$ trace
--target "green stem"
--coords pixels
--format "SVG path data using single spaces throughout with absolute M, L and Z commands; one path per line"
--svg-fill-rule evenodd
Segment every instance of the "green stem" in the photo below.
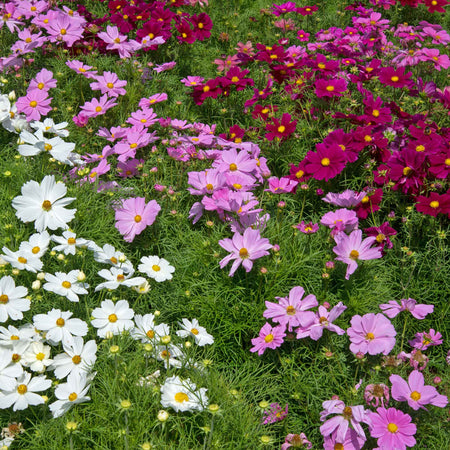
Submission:
M 404 339 L 406 331 L 406 327 L 408 319 L 408 314 L 405 314 L 405 319 L 402 333 L 401 346 L 400 352 L 402 352 L 403 349 Z

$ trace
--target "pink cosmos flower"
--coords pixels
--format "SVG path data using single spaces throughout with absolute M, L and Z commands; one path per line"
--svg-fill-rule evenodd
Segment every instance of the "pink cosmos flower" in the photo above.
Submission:
M 204 79 L 203 77 L 197 76 L 188 76 L 180 81 L 187 87 L 197 86 L 203 83 Z
M 274 194 L 289 193 L 293 192 L 298 183 L 299 182 L 289 179 L 291 178 L 285 177 L 280 178 L 274 177 L 270 177 L 268 180 L 269 188 L 264 190 L 267 192 L 270 192 Z
M 258 355 L 261 356 L 267 348 L 274 349 L 281 346 L 284 341 L 285 334 L 283 326 L 279 326 L 273 327 L 267 322 L 261 329 L 258 337 L 251 340 L 253 347 L 249 350 L 252 352 L 258 352 Z
M 119 80 L 119 79 L 116 73 L 105 71 L 103 75 L 99 75 L 95 77 L 96 81 L 90 84 L 91 90 L 100 90 L 102 94 L 106 94 L 110 97 L 117 97 L 120 95 L 126 95 L 126 90 L 122 88 L 127 85 L 127 80 Z
M 31 121 L 35 120 L 39 121 L 41 117 L 47 115 L 52 109 L 50 105 L 52 98 L 47 96 L 49 92 L 35 88 L 28 90 L 26 96 L 18 98 L 16 102 L 16 108 L 19 113 L 23 113 L 27 116 L 27 121 Z
M 334 431 L 336 434 L 336 438 L 337 442 L 343 442 L 346 436 L 347 432 L 351 425 L 356 433 L 365 440 L 365 434 L 360 422 L 369 423 L 368 414 L 363 405 L 351 406 L 346 406 L 342 400 L 329 400 L 322 403 L 324 409 L 320 414 L 320 420 L 325 423 L 320 427 L 320 431 L 323 436 L 330 436 Z M 333 417 L 325 421 L 325 418 L 331 414 L 338 414 Z
M 315 83 L 316 90 L 315 92 L 318 98 L 343 96 L 343 94 L 347 89 L 347 83 L 344 79 L 340 78 L 337 78 L 328 80 L 322 79 L 318 79 Z
M 323 445 L 324 450 L 334 450 L 338 449 L 353 450 L 361 450 L 363 447 L 366 440 L 357 434 L 352 428 L 348 428 L 347 432 L 343 440 L 337 441 L 337 433 L 333 432 L 330 436 L 325 437 Z
M 410 298 L 406 299 L 401 299 L 401 306 L 396 300 L 391 300 L 386 304 L 380 304 L 379 306 L 383 313 L 390 318 L 396 317 L 399 313 L 403 311 L 407 311 L 411 313 L 415 318 L 421 320 L 425 318 L 428 314 L 432 313 L 434 309 L 434 305 L 417 304 L 417 300 Z
M 45 27 L 46 32 L 48 33 L 50 42 L 64 42 L 68 47 L 72 47 L 76 41 L 82 38 L 84 30 L 79 21 L 74 20 L 68 15 L 58 11 L 48 22 Z
M 307 225 L 303 220 L 301 223 L 295 226 L 295 227 L 303 233 L 306 234 L 311 234 L 316 233 L 319 229 L 319 224 L 314 224 L 311 222 L 310 221 Z
M 101 96 L 98 101 L 95 97 L 89 102 L 85 102 L 85 104 L 80 107 L 83 110 L 82 113 L 84 117 L 96 117 L 105 114 L 107 110 L 117 105 L 114 101 L 116 99 L 108 99 L 108 97 L 105 93 L 105 95 Z
M 359 221 L 355 212 L 347 209 L 343 208 L 335 211 L 331 211 L 325 214 L 321 219 L 320 223 L 323 225 L 328 227 L 332 230 L 331 235 L 334 236 L 339 233 L 343 231 L 346 233 L 348 233 L 355 229 L 358 225 Z
M 441 333 L 437 332 L 433 329 L 430 329 L 428 333 L 426 332 L 420 332 L 416 333 L 415 338 L 408 343 L 415 348 L 421 350 L 425 350 L 429 347 L 439 345 L 443 342 Z
M 222 268 L 226 266 L 230 261 L 234 260 L 230 271 L 229 276 L 233 276 L 238 267 L 242 264 L 246 271 L 249 272 L 252 268 L 254 260 L 269 254 L 268 250 L 272 248 L 272 246 L 267 238 L 262 238 L 258 229 L 247 228 L 242 235 L 238 233 L 235 233 L 232 239 L 227 238 L 219 241 L 219 245 L 231 254 L 227 256 L 220 261 L 220 267 Z
M 371 421 L 370 428 L 371 437 L 378 438 L 377 443 L 379 450 L 406 450 L 407 447 L 413 447 L 416 443 L 414 436 L 416 432 L 416 425 L 411 422 L 411 417 L 401 411 L 394 408 L 386 409 L 381 407 L 377 409 L 377 413 L 369 412 L 368 416 Z
M 393 348 L 396 342 L 395 337 L 397 333 L 394 328 L 389 319 L 382 314 L 369 313 L 363 316 L 357 315 L 353 316 L 351 320 L 351 327 L 346 330 L 351 342 L 350 349 L 355 355 L 357 353 L 374 355 L 379 354 L 387 355 Z
M 81 74 L 86 78 L 95 78 L 95 75 L 97 75 L 97 71 L 95 70 L 90 70 L 94 68 L 91 66 L 86 65 L 80 61 L 76 60 L 69 60 L 71 61 L 66 61 L 66 65 L 71 69 Z
M 329 193 L 321 199 L 328 203 L 330 203 L 336 206 L 340 206 L 346 208 L 352 207 L 358 205 L 361 201 L 367 194 L 364 192 L 358 193 L 352 190 L 348 189 L 340 193 Z
M 308 295 L 303 299 L 302 299 L 305 292 L 302 286 L 296 286 L 290 290 L 289 297 L 276 297 L 280 303 L 276 303 L 265 301 L 266 309 L 262 315 L 266 318 L 270 318 L 274 321 L 285 327 L 288 326 L 288 331 L 292 331 L 292 328 L 297 326 L 308 327 L 314 321 L 315 313 L 308 311 L 306 311 L 318 305 L 316 297 L 312 294 Z
M 144 108 L 149 108 L 153 111 L 150 107 L 151 105 L 165 101 L 169 98 L 168 97 L 166 93 L 158 93 L 146 98 L 142 98 L 139 102 L 139 107 Z
M 297 339 L 308 337 L 316 341 L 322 337 L 324 328 L 341 335 L 345 334 L 345 330 L 332 323 L 335 319 L 341 315 L 347 308 L 341 301 L 329 311 L 324 306 L 320 305 L 314 319 L 313 323 L 306 327 L 299 327 L 297 330 Z
M 363 240 L 362 239 L 362 230 L 355 230 L 348 236 L 344 233 L 337 234 L 334 238 L 337 244 L 333 249 L 336 255 L 339 255 L 334 259 L 344 262 L 348 265 L 345 277 L 348 280 L 351 274 L 353 274 L 358 266 L 357 261 L 360 260 L 368 260 L 382 258 L 381 247 L 371 248 L 369 247 L 375 242 L 376 238 L 374 237 L 369 237 Z
M 117 50 L 121 59 L 130 58 L 132 53 L 133 53 L 141 47 L 141 44 L 133 40 L 127 41 L 127 36 L 120 34 L 118 28 L 115 26 L 111 26 L 107 25 L 107 31 L 98 33 L 97 36 L 106 43 L 108 44 L 106 47 L 107 50 Z
M 446 407 L 448 401 L 447 396 L 439 394 L 435 387 L 424 384 L 424 376 L 420 371 L 415 370 L 410 373 L 407 383 L 403 378 L 398 375 L 392 374 L 389 379 L 392 384 L 391 392 L 394 399 L 398 401 L 407 401 L 409 406 L 415 410 L 421 408 L 426 410 L 425 405 L 431 404 L 440 407 Z
M 390 396 L 389 395 L 389 388 L 385 384 L 382 383 L 378 384 L 371 384 L 366 386 L 364 393 L 364 398 L 367 405 L 375 407 L 379 407 L 380 401 L 383 408 L 389 401 Z
M 51 88 L 56 87 L 57 83 L 56 79 L 53 78 L 53 73 L 47 69 L 43 68 L 40 72 L 37 73 L 35 77 L 30 81 L 29 88 L 42 90 L 47 92 Z
M 281 450 L 286 450 L 292 447 L 293 448 L 302 448 L 311 449 L 313 444 L 309 441 L 304 433 L 299 433 L 301 434 L 289 434 L 285 437 L 285 441 L 281 446 Z
M 120 208 L 116 209 L 115 216 L 116 223 L 115 226 L 124 237 L 125 242 L 132 242 L 137 234 L 139 234 L 148 226 L 152 225 L 161 208 L 159 204 L 155 200 L 151 200 L 149 203 L 145 204 L 145 198 L 140 197 L 136 198 L 132 198 L 122 201 Z
M 263 425 L 275 423 L 281 421 L 287 416 L 288 412 L 288 404 L 286 404 L 284 410 L 279 403 L 271 403 L 270 406 L 269 410 L 264 411 L 264 414 L 262 422 Z

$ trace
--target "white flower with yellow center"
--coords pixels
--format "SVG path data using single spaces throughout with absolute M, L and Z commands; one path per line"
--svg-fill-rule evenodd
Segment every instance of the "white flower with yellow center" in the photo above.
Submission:
M 102 338 L 105 338 L 106 334 L 110 332 L 114 335 L 117 335 L 126 330 L 130 330 L 134 325 L 133 319 L 134 315 L 134 311 L 129 306 L 128 302 L 125 300 L 120 300 L 116 303 L 114 303 L 108 299 L 101 302 L 101 307 L 93 309 L 92 316 L 95 319 L 91 321 L 93 327 L 97 328 L 97 335 Z
M 139 340 L 143 343 L 153 343 L 158 337 L 155 331 L 156 326 L 154 322 L 155 315 L 151 313 L 145 315 L 135 314 L 134 319 L 136 326 L 131 329 L 130 333 L 133 339 Z
M 30 343 L 38 335 L 34 328 L 31 324 L 25 324 L 18 328 L 11 325 L 8 326 L 8 328 L 0 326 L 0 347 L 7 348 L 12 348 L 19 342 L 25 342 Z
M 15 385 L 15 378 L 20 377 L 23 372 L 23 367 L 19 364 L 14 364 L 12 360 L 13 350 L 0 348 L 0 385 L 2 391 L 10 391 L 14 389 Z
M 91 378 L 79 373 L 71 373 L 67 379 L 67 383 L 63 383 L 58 385 L 55 390 L 55 395 L 58 400 L 48 406 L 51 411 L 54 418 L 60 417 L 64 414 L 76 404 L 82 403 L 90 400 L 90 397 L 86 395 L 89 390 Z
M 111 267 L 111 269 L 102 269 L 97 274 L 108 281 L 99 284 L 95 289 L 96 292 L 102 289 L 115 289 L 122 285 L 128 287 L 138 286 L 142 284 L 146 281 L 143 277 L 136 277 L 132 278 L 133 272 L 125 274 L 123 270 L 115 267 Z
M 49 369 L 54 369 L 55 376 L 59 379 L 65 378 L 67 376 L 72 373 L 78 373 L 80 376 L 85 375 L 90 372 L 96 360 L 97 343 L 93 340 L 84 343 L 82 337 L 74 337 L 72 343 L 63 343 L 63 346 L 65 353 L 59 354 L 54 357 L 53 362 Z
M 166 345 L 158 345 L 156 349 L 156 359 L 163 362 L 166 369 L 170 369 L 168 368 L 171 367 L 181 368 L 183 364 L 179 359 L 185 359 L 185 355 L 180 347 L 173 344 L 168 344 Z
M 24 365 L 28 368 L 35 372 L 43 372 L 52 362 L 50 356 L 51 347 L 40 342 L 34 342 L 30 344 L 27 350 L 23 355 Z
M 29 310 L 31 302 L 26 298 L 24 298 L 28 292 L 27 288 L 22 286 L 15 286 L 14 279 L 10 276 L 6 276 L 0 279 L 0 322 L 6 322 L 10 318 L 13 320 L 19 320 L 23 319 L 23 312 Z
M 161 386 L 161 405 L 164 407 L 172 407 L 176 412 L 180 412 L 196 410 L 201 411 L 208 405 L 208 400 L 206 394 L 207 389 L 203 388 L 197 389 L 196 385 L 188 379 L 182 381 L 178 376 L 171 376 L 173 377 L 167 378 L 163 386 Z
M 109 264 L 117 268 L 122 269 L 124 273 L 130 273 L 135 271 L 132 264 L 123 253 L 118 251 L 110 244 L 106 244 L 102 247 L 100 247 L 91 241 L 87 248 L 94 251 L 94 258 L 97 262 Z
M 60 245 L 53 247 L 54 251 L 62 252 L 66 255 L 70 254 L 75 255 L 77 246 L 78 247 L 88 246 L 90 241 L 81 238 L 77 238 L 76 234 L 70 231 L 64 231 L 61 236 L 52 235 L 50 239 Z
M 40 130 L 44 133 L 52 133 L 58 136 L 63 137 L 69 137 L 69 132 L 66 128 L 68 124 L 67 122 L 62 122 L 56 125 L 52 118 L 45 118 L 42 122 L 38 121 L 31 122 L 30 125 L 34 130 Z
M 75 302 L 79 302 L 78 294 L 89 294 L 86 288 L 90 285 L 78 281 L 78 277 L 81 271 L 77 270 L 73 270 L 68 273 L 57 272 L 53 275 L 48 273 L 45 274 L 45 279 L 47 282 L 42 286 L 45 290 L 64 296 L 70 301 Z
M 143 273 L 159 282 L 172 279 L 172 274 L 176 269 L 166 260 L 157 256 L 149 256 L 147 257 L 142 257 L 140 261 L 143 263 L 138 266 L 138 270 Z
M 73 341 L 73 336 L 84 336 L 87 334 L 88 328 L 87 324 L 82 320 L 77 318 L 70 318 L 74 314 L 70 311 L 62 311 L 58 309 L 53 309 L 46 314 L 38 314 L 33 317 L 34 325 L 38 330 L 46 332 L 46 340 L 53 345 L 59 342 L 70 343 Z
M 61 182 L 57 183 L 53 175 L 46 175 L 40 184 L 33 180 L 29 181 L 22 186 L 21 191 L 22 195 L 14 198 L 11 205 L 16 209 L 16 216 L 25 223 L 34 222 L 35 229 L 39 232 L 41 232 L 48 228 L 54 230 L 59 228 L 68 229 L 67 225 L 75 216 L 76 209 L 68 209 L 64 208 L 74 200 L 74 198 L 64 198 L 67 192 L 65 184 Z
M 5 247 L 1 250 L 5 253 L 1 256 L 6 262 L 10 263 L 12 267 L 21 270 L 26 270 L 35 273 L 41 270 L 43 266 L 43 264 L 41 260 L 29 251 L 21 250 L 14 252 Z
M 175 333 L 181 337 L 186 337 L 190 336 L 193 337 L 198 346 L 203 346 L 211 344 L 215 341 L 214 340 L 213 336 L 208 333 L 205 328 L 200 326 L 197 319 L 193 319 L 192 322 L 187 319 L 183 318 L 181 324 L 179 325 L 183 328 Z
M 28 240 L 21 243 L 18 250 L 30 253 L 36 257 L 41 258 L 45 253 L 47 251 L 50 240 L 50 235 L 46 230 L 41 233 L 36 233 L 31 236 Z
M 0 409 L 4 409 L 13 406 L 13 411 L 22 410 L 26 409 L 30 405 L 35 405 L 44 404 L 45 402 L 42 396 L 36 392 L 44 391 L 50 388 L 52 382 L 44 376 L 40 376 L 32 378 L 30 373 L 24 372 L 20 377 L 16 379 L 15 385 L 13 389 L 3 392 L 4 395 L 0 396 Z

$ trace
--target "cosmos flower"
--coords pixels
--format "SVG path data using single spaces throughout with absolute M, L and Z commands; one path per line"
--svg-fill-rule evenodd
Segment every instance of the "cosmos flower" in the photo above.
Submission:
M 206 395 L 207 389 L 203 388 L 197 389 L 197 386 L 189 379 L 182 380 L 176 375 L 166 379 L 160 390 L 161 394 L 161 405 L 164 407 L 171 407 L 177 412 L 183 412 L 195 410 L 202 411 L 208 404 L 208 399 Z

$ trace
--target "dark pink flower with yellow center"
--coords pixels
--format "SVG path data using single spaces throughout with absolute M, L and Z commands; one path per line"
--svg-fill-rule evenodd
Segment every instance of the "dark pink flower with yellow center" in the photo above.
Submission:
M 443 342 L 441 333 L 437 332 L 434 329 L 430 329 L 429 332 L 420 332 L 416 333 L 415 338 L 409 341 L 409 344 L 416 349 L 425 350 L 429 347 L 439 345 Z
M 448 404 L 447 396 L 439 394 L 435 387 L 424 385 L 424 376 L 420 371 L 415 370 L 410 373 L 407 383 L 403 378 L 398 375 L 392 374 L 389 379 L 392 384 L 391 393 L 393 398 L 398 401 L 407 401 L 409 406 L 415 410 L 421 408 L 427 410 L 423 405 L 431 404 L 443 408 Z
M 264 137 L 270 141 L 271 141 L 277 138 L 280 140 L 285 139 L 291 135 L 296 129 L 297 121 L 295 120 L 291 122 L 292 117 L 289 113 L 284 113 L 281 119 L 273 118 L 273 123 L 268 123 L 264 129 L 269 132 Z
M 379 246 L 384 250 L 385 247 L 389 249 L 393 247 L 393 243 L 389 238 L 389 236 L 393 236 L 397 234 L 397 231 L 390 227 L 388 222 L 384 222 L 381 226 L 377 227 L 370 227 L 363 230 L 367 236 L 375 236 L 376 240 L 375 243 Z
M 318 144 L 316 147 L 317 152 L 309 151 L 305 158 L 306 162 L 305 167 L 306 172 L 312 174 L 312 177 L 318 180 L 323 180 L 327 181 L 342 172 L 346 164 L 346 159 L 343 150 L 337 145 L 326 146 L 323 144 Z
M 231 253 L 220 261 L 220 267 L 222 268 L 226 266 L 230 261 L 234 260 L 230 271 L 229 276 L 233 276 L 238 267 L 242 264 L 242 265 L 248 273 L 252 268 L 254 260 L 269 254 L 268 250 L 272 248 L 272 246 L 267 238 L 261 238 L 259 229 L 247 228 L 242 235 L 236 231 L 232 239 L 227 238 L 219 241 L 219 245 L 227 251 Z
M 315 82 L 316 92 L 315 90 L 316 95 L 320 98 L 325 97 L 332 97 L 343 96 L 343 94 L 347 89 L 347 82 L 341 78 L 331 79 L 327 80 L 323 79 L 319 79 Z
M 417 211 L 424 213 L 422 214 L 430 215 L 436 217 L 439 213 L 446 214 L 450 213 L 450 194 L 439 194 L 435 192 L 431 192 L 429 197 L 424 196 L 420 196 L 416 197 L 417 202 L 416 207 Z
M 122 201 L 120 208 L 116 209 L 115 216 L 116 223 L 115 226 L 124 237 L 125 242 L 132 242 L 136 235 L 140 234 L 148 226 L 152 225 L 161 208 L 159 204 L 155 200 L 151 200 L 149 203 L 145 203 L 145 198 L 140 197 L 136 198 L 132 198 Z
M 363 316 L 357 315 L 353 316 L 351 320 L 351 327 L 346 330 L 351 342 L 350 349 L 355 355 L 356 353 L 373 355 L 380 354 L 387 355 L 393 348 L 396 341 L 395 337 L 397 333 L 389 319 L 382 314 L 369 313 Z
M 377 438 L 377 445 L 380 450 L 392 450 L 390 449 L 404 450 L 408 447 L 414 447 L 416 443 L 414 436 L 417 429 L 415 424 L 411 422 L 411 417 L 401 411 L 394 408 L 385 409 L 381 407 L 377 409 L 377 413 L 369 412 L 368 417 L 371 422 L 370 427 L 370 433 L 372 437 Z
M 285 327 L 280 325 L 281 326 L 272 327 L 270 323 L 266 323 L 261 329 L 258 337 L 252 339 L 251 341 L 253 346 L 250 350 L 252 352 L 258 352 L 258 355 L 261 356 L 267 348 L 274 349 L 280 347 L 284 341 L 285 335 Z
M 405 68 L 403 67 L 396 69 L 392 67 L 385 67 L 380 70 L 379 77 L 380 82 L 384 85 L 401 88 L 410 85 L 411 75 L 412 77 L 412 72 L 405 73 Z

